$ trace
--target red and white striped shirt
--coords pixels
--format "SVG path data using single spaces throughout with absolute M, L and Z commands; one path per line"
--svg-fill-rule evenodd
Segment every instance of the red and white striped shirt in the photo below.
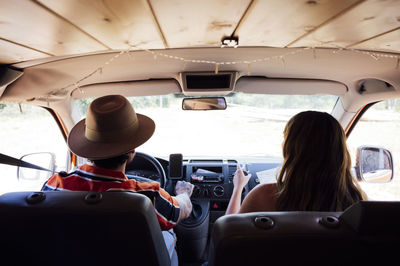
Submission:
M 158 182 L 153 182 L 141 181 L 133 179 L 129 179 L 120 171 L 111 170 L 97 167 L 92 165 L 85 164 L 69 174 L 55 174 L 45 183 L 42 189 L 44 191 L 95 191 L 99 192 L 112 191 L 127 191 L 140 193 L 146 195 L 153 201 L 157 218 L 162 230 L 167 230 L 175 226 L 178 221 L 180 210 L 178 201 L 162 188 Z

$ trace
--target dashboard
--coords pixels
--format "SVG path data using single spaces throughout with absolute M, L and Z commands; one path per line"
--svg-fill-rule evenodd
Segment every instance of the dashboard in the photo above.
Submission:
M 158 181 L 164 188 L 168 192 L 174 196 L 174 189 L 177 181 L 182 180 L 194 184 L 194 190 L 191 197 L 193 208 L 189 217 L 181 221 L 173 228 L 179 240 L 177 243 L 178 247 L 189 261 L 199 261 L 206 252 L 210 239 L 210 233 L 216 220 L 225 214 L 234 187 L 233 182 L 233 178 L 237 168 L 238 162 L 252 176 L 242 193 L 242 199 L 258 184 L 264 182 L 263 177 L 263 173 L 270 172 L 275 173 L 272 169 L 277 169 L 281 162 L 276 158 L 260 158 L 220 159 L 193 159 L 188 158 L 183 160 L 181 154 L 171 154 L 168 160 L 152 157 L 146 154 L 137 152 L 133 161 L 127 164 L 126 171 L 127 178 L 141 179 L 151 181 Z M 276 181 L 276 175 L 272 173 L 273 179 L 269 181 Z
M 211 160 L 203 159 L 190 159 L 183 162 L 183 170 L 184 174 L 183 179 L 188 182 L 192 183 L 195 187 L 192 196 L 192 200 L 204 200 L 209 201 L 210 211 L 210 222 L 214 221 L 219 217 L 224 215 L 234 188 L 233 181 L 233 177 L 237 168 L 238 161 L 233 159 L 215 159 Z M 273 169 L 275 169 L 281 164 L 277 162 L 250 162 L 240 165 L 252 176 L 242 192 L 242 198 L 257 185 L 260 184 L 260 173 Z
M 174 188 L 177 181 L 182 180 L 194 184 L 194 190 L 191 197 L 192 202 L 199 203 L 207 202 L 210 214 L 210 222 L 214 221 L 219 217 L 225 214 L 233 189 L 233 177 L 237 168 L 238 160 L 234 159 L 182 159 L 182 156 L 170 156 L 170 160 L 156 158 L 160 163 L 166 175 L 166 183 L 164 187 L 171 195 L 174 195 Z M 260 161 L 247 159 L 245 163 L 241 164 L 246 171 L 252 175 L 242 194 L 243 197 L 260 182 L 259 176 L 261 172 L 278 167 L 280 163 L 278 159 Z M 126 171 L 127 176 L 133 175 L 133 176 L 146 179 L 151 179 L 151 181 L 160 181 L 160 174 L 155 170 L 153 165 L 141 157 L 135 157 L 134 161 L 128 164 Z

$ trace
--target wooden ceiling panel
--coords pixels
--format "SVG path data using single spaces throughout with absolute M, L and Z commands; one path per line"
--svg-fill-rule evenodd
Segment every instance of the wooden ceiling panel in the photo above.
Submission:
M 300 1 L 292 0 L 267 0 L 263 1 L 258 1 L 254 2 L 247 15 L 238 29 L 237 33 L 240 45 L 249 46 L 257 46 L 264 45 L 269 46 L 284 47 L 303 35 L 319 26 L 321 24 L 337 14 L 357 3 L 359 0 L 334 1 L 330 0 Z
M 183 0 L 151 0 L 150 2 L 165 38 L 169 47 L 209 46 L 219 46 L 223 37 L 231 35 L 242 17 L 251 1 L 247 0 L 218 1 L 212 0 L 191 1 Z
M 396 0 L 370 0 L 362 3 L 328 23 L 292 45 L 293 46 L 343 47 L 341 48 L 349 47 L 364 40 L 369 39 L 382 33 L 396 28 L 400 26 L 400 1 Z M 386 45 L 383 43 L 379 43 L 379 48 Z
M 400 51 L 400 27 L 399 29 L 372 39 L 366 41 L 350 47 L 353 48 L 360 49 L 373 50 L 378 49 L 383 51 L 396 52 Z
M 147 48 L 164 48 L 163 43 L 153 19 L 152 14 L 147 2 L 143 0 L 136 1 L 126 0 L 106 0 L 102 1 L 96 0 L 84 0 L 80 1 L 62 0 L 38 0 L 39 2 L 68 20 L 112 49 L 125 49 L 128 47 L 127 43 L 138 45 Z
M 0 39 L 0 63 L 2 64 L 6 64 L 24 61 L 28 60 L 41 58 L 48 57 L 49 55 L 27 48 L 23 46 L 19 45 L 6 41 Z
M 16 0 L 10 1 L 4 0 L 0 0 L 0 36 L 4 39 L 51 54 L 56 55 L 76 54 L 102 50 L 105 50 L 106 48 L 58 16 L 50 12 L 41 6 L 29 0 Z

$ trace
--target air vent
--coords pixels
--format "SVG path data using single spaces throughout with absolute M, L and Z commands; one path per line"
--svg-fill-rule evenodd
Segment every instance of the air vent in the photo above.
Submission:
M 235 165 L 229 165 L 229 176 L 233 176 L 237 169 L 237 166 Z
M 226 95 L 232 92 L 234 88 L 234 84 L 236 80 L 236 72 L 220 72 L 217 74 L 214 72 L 186 72 L 181 74 L 181 81 L 182 89 L 184 94 L 190 96 L 205 96 Z

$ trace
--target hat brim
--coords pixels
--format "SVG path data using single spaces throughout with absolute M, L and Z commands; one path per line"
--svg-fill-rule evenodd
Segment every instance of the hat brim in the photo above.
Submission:
M 68 137 L 67 143 L 70 150 L 75 154 L 81 157 L 91 160 L 95 160 L 111 158 L 128 152 L 145 143 L 153 134 L 155 129 L 155 124 L 153 120 L 145 115 L 137 114 L 137 117 L 139 121 L 139 127 L 136 134 L 124 139 L 122 138 L 114 142 L 96 142 L 88 140 L 85 136 L 85 119 L 82 120 L 73 127 Z

